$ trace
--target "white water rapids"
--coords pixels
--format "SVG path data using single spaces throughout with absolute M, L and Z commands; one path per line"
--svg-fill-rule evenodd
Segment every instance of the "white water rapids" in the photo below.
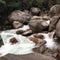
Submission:
M 17 35 L 17 34 L 15 34 L 16 30 L 7 30 L 7 31 L 4 31 L 0 33 L 1 37 L 3 41 L 4 45 L 1 46 L 0 48 L 0 57 L 4 56 L 5 55 L 9 53 L 11 54 L 16 54 L 17 55 L 29 54 L 29 53 L 33 53 L 32 49 L 34 48 L 37 47 L 35 46 L 35 43 L 29 40 L 28 38 L 21 35 Z M 51 49 L 52 49 L 56 47 L 56 43 L 53 41 L 53 34 L 54 34 L 54 32 L 52 33 L 51 37 L 49 37 L 49 33 L 46 34 L 46 33 L 39 33 L 45 37 L 44 40 L 47 42 L 45 45 L 47 47 Z M 15 37 L 18 40 L 18 43 L 14 44 L 13 45 L 9 41 L 13 37 Z M 20 28 L 20 30 L 26 30 L 29 29 L 29 26 L 23 26 L 23 28 Z M 18 29 L 19 30 L 19 29 Z

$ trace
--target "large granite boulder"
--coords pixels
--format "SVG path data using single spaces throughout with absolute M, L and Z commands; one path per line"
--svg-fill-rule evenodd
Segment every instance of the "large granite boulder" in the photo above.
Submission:
M 47 21 L 45 21 L 40 17 L 35 16 L 35 17 L 32 18 L 29 23 L 30 29 L 34 32 L 40 32 L 47 28 L 49 25 Z
M 15 55 L 9 54 L 5 56 L 1 57 L 0 56 L 0 60 L 57 60 L 55 58 L 47 56 L 41 55 L 43 54 L 34 53 L 33 54 L 21 55 Z
M 16 10 L 12 12 L 9 16 L 9 20 L 12 21 L 19 21 L 23 23 L 28 21 L 29 19 L 30 21 L 31 15 L 25 12 L 23 12 L 19 10 Z
M 50 20 L 49 31 L 51 31 L 55 30 L 56 26 L 59 21 L 59 16 L 55 16 Z
M 55 15 L 60 15 L 60 3 L 59 5 L 55 5 L 50 8 L 49 14 L 51 17 Z
M 15 28 L 17 28 L 21 27 L 23 23 L 28 23 L 31 17 L 31 15 L 26 11 L 23 12 L 19 10 L 16 10 L 12 12 L 8 17 L 10 22 L 13 26 Z M 15 27 L 15 26 L 16 26 L 17 27 Z
M 56 33 L 55 31 L 56 37 L 60 39 L 60 19 L 56 26 Z

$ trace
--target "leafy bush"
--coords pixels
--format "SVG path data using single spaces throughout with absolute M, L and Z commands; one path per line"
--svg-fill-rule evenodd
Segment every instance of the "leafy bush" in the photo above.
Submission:
M 57 10 L 60 14 L 60 6 L 59 6 L 55 8 L 57 9 Z

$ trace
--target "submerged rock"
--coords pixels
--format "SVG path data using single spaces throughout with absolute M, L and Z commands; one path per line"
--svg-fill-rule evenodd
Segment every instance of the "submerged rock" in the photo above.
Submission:
M 10 43 L 15 44 L 19 41 L 15 40 L 17 39 L 13 37 L 13 38 L 10 39 Z
M 46 38 L 42 35 L 35 34 L 34 37 L 42 39 Z
M 21 34 L 25 31 L 21 30 L 18 30 L 17 29 L 16 34 Z

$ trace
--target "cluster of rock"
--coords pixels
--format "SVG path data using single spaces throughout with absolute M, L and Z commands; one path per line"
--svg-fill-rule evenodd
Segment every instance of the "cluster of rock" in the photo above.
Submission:
M 41 11 L 39 8 L 34 8 L 36 7 L 31 8 L 30 12 L 27 10 L 22 11 L 18 10 L 14 11 L 8 16 L 9 22 L 9 24 L 10 22 L 15 29 L 21 28 L 24 24 L 25 26 L 25 24 L 29 25 L 30 29 L 25 31 L 21 30 L 17 30 L 16 33 L 17 34 L 22 34 L 24 36 L 29 36 L 36 33 L 37 34 L 37 33 L 41 33 L 42 32 L 43 33 L 55 31 L 54 37 L 56 40 L 57 38 L 59 42 L 60 36 L 60 12 L 59 8 L 60 10 L 60 5 L 55 5 L 53 6 L 52 6 L 48 14 L 44 14 L 42 17 L 41 13 L 40 15 Z M 52 51 L 52 50 L 45 47 L 44 45 L 46 42 L 47 41 L 43 41 L 44 37 L 45 36 L 40 35 L 34 35 L 34 39 L 33 37 L 28 38 L 37 44 L 41 44 L 40 47 L 34 49 L 35 52 L 35 50 L 39 52 L 38 53 L 46 54 L 50 56 L 50 53 L 54 53 L 52 56 L 56 57 L 58 54 L 54 54 L 56 53 L 56 51 Z M 17 40 L 16 42 L 15 40 L 14 37 L 10 42 L 12 41 L 13 44 L 14 42 L 15 41 L 16 44 Z

